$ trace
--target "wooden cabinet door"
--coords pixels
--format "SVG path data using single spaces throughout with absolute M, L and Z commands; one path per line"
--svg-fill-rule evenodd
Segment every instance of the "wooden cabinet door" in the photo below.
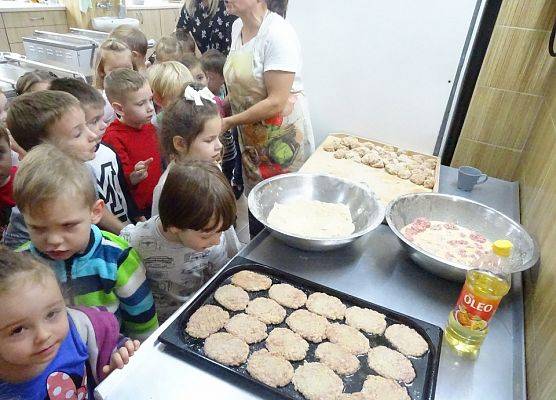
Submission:
M 131 10 L 127 12 L 127 16 L 129 17 L 138 19 L 140 24 L 140 28 L 148 39 L 153 39 L 158 40 L 162 34 L 160 14 L 160 10 Z
M 161 21 L 162 35 L 168 35 L 174 32 L 181 13 L 181 8 L 176 8 L 174 9 L 165 9 L 161 10 Z

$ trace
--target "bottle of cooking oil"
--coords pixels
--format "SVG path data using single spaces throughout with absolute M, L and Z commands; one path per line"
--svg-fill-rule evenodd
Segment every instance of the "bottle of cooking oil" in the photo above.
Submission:
M 497 240 L 492 246 L 492 252 L 478 260 L 471 270 L 467 272 L 466 280 L 454 309 L 450 312 L 447 326 L 445 330 L 445 337 L 448 344 L 461 356 L 476 359 L 479 353 L 480 347 L 488 332 L 488 324 L 497 309 L 502 297 L 506 295 L 510 289 L 511 279 L 509 264 L 508 260 L 513 246 L 509 240 Z

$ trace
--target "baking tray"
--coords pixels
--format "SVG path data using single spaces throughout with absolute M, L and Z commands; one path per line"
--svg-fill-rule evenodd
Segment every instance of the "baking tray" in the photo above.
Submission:
M 288 283 L 302 290 L 308 295 L 314 292 L 323 292 L 338 298 L 347 306 L 356 306 L 373 309 L 385 315 L 388 326 L 395 323 L 402 323 L 415 329 L 428 343 L 429 351 L 420 358 L 410 358 L 416 373 L 416 379 L 409 385 L 405 385 L 412 400 L 430 400 L 434 399 L 442 339 L 442 329 L 429 323 L 405 315 L 307 280 L 271 267 L 266 266 L 241 257 L 236 256 L 203 290 L 196 294 L 193 300 L 159 337 L 160 341 L 166 345 L 165 349 L 188 361 L 202 360 L 203 366 L 216 373 L 227 371 L 226 378 L 239 377 L 252 384 L 252 388 L 263 387 L 277 395 L 272 397 L 303 400 L 304 396 L 295 390 L 292 383 L 282 388 L 273 388 L 252 378 L 246 370 L 246 363 L 236 367 L 223 365 L 207 357 L 203 350 L 204 340 L 191 337 L 184 330 L 190 316 L 201 306 L 207 304 L 218 304 L 212 295 L 219 286 L 230 283 L 232 275 L 242 270 L 249 270 L 267 275 L 274 283 Z M 367 364 L 365 354 L 359 357 L 361 367 L 354 375 L 341 377 L 344 383 L 344 392 L 350 393 L 360 391 L 366 376 L 374 373 Z M 379 345 L 391 346 L 383 336 L 374 336 L 361 332 L 369 339 L 371 347 Z M 310 347 L 305 360 L 310 361 L 318 361 L 313 354 L 318 344 L 309 342 Z M 251 300 L 258 297 L 267 297 L 267 290 L 266 291 L 248 292 Z M 250 354 L 265 347 L 264 341 L 250 345 Z M 268 332 L 275 327 L 287 327 L 285 320 L 279 325 L 269 325 Z M 290 362 L 295 369 L 305 361 Z M 295 310 L 284 307 L 288 315 Z M 227 310 L 232 316 L 243 311 L 234 312 Z

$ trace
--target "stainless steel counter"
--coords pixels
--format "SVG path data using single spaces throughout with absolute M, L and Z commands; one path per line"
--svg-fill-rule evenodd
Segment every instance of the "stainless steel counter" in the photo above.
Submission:
M 426 272 L 415 265 L 407 258 L 396 238 L 385 224 L 348 248 L 326 253 L 312 253 L 290 248 L 263 232 L 240 253 L 244 257 L 284 270 L 333 288 L 443 327 L 460 290 L 460 285 L 445 281 Z M 474 362 L 456 357 L 446 345 L 442 351 L 435 399 L 456 400 L 460 399 L 491 400 L 525 399 L 525 381 L 522 284 L 520 274 L 515 274 L 511 293 L 503 301 L 494 319 L 478 360 Z M 112 373 L 97 389 L 98 398 L 111 400 L 168 399 L 185 399 L 200 396 L 211 399 L 248 399 L 271 398 L 263 391 L 253 391 L 252 387 L 214 370 L 207 370 L 203 364 L 189 364 L 164 352 L 163 345 L 154 340 L 157 334 L 147 340 L 125 369 Z M 440 192 L 462 195 L 484 203 L 503 212 L 514 219 L 519 220 L 518 191 L 517 184 L 491 179 L 470 193 L 459 192 L 455 186 L 456 169 L 442 167 Z M 178 315 L 179 311 L 159 329 L 158 334 Z

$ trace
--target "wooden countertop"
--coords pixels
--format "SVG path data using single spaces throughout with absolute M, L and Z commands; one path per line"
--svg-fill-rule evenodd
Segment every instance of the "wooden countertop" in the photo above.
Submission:
M 0 1 L 0 12 L 11 12 L 34 11 L 45 11 L 62 10 L 66 10 L 66 7 L 62 4 L 55 4 L 53 5 L 49 4 L 29 3 L 21 1 Z

